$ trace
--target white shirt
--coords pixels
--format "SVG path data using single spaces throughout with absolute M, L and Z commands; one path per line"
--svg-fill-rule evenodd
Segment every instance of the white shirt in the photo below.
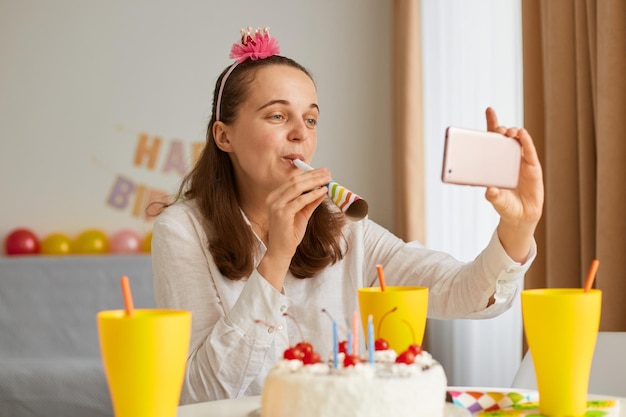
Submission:
M 479 319 L 497 316 L 509 308 L 521 289 L 524 275 L 536 255 L 534 242 L 524 266 L 515 262 L 506 254 L 495 232 L 487 247 L 472 262 L 463 263 L 444 253 L 426 249 L 414 242 L 408 244 L 367 218 L 357 222 L 347 221 L 343 231 L 348 243 L 348 250 L 342 260 L 307 279 L 298 279 L 287 273 L 282 294 L 269 284 L 255 268 L 248 278 L 234 281 L 221 275 L 207 247 L 207 239 L 197 207 L 192 201 L 168 207 L 155 221 L 152 242 L 152 257 L 156 303 L 158 307 L 190 310 L 192 314 L 192 330 L 186 376 L 181 397 L 181 404 L 260 394 L 267 372 L 281 357 L 286 348 L 303 340 L 311 342 L 323 358 L 332 351 L 332 323 L 321 310 L 326 309 L 339 324 L 349 328 L 353 312 L 358 310 L 357 288 L 378 285 L 376 265 L 383 264 L 387 285 L 429 286 L 428 317 L 439 319 L 471 318 Z M 256 262 L 260 262 L 266 249 L 259 238 Z M 487 308 L 488 300 L 495 293 L 496 302 Z M 297 325 L 290 318 L 283 316 L 284 311 L 295 318 Z

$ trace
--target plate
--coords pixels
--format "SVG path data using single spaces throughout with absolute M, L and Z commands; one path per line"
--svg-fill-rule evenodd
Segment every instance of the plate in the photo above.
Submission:
M 471 417 L 471 413 L 467 410 L 459 406 L 455 405 L 451 403 L 445 403 L 444 410 L 444 414 L 443 412 L 444 417 Z M 249 413 L 246 417 L 261 417 L 261 410 L 262 409 L 258 408 Z

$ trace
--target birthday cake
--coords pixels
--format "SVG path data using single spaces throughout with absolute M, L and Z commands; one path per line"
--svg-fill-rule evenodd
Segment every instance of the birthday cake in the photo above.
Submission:
M 275 365 L 266 378 L 261 401 L 261 417 L 326 417 L 331 416 L 354 417 L 406 416 L 417 417 L 442 417 L 444 413 L 447 380 L 442 366 L 418 346 L 413 345 L 397 356 L 391 349 L 376 353 L 376 358 L 368 360 L 342 353 L 339 361 L 319 362 L 314 352 L 299 358 L 293 358 L 291 354 L 285 353 L 285 358 Z

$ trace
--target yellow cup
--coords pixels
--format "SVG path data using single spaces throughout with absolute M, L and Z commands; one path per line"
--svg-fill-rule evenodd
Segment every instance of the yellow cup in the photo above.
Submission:
M 586 411 L 589 376 L 599 327 L 602 295 L 600 290 L 591 290 L 586 293 L 582 289 L 566 288 L 562 289 L 542 289 L 524 290 L 521 295 L 523 319 L 523 323 L 530 351 L 533 359 L 539 395 L 540 413 L 551 417 L 566 416 L 582 416 Z
M 176 417 L 186 366 L 189 345 L 191 324 L 191 312 L 181 310 L 151 309 L 136 309 L 131 317 L 127 316 L 124 310 L 116 310 L 102 311 L 97 314 L 99 336 L 102 359 L 116 417 Z
M 405 351 L 410 344 L 416 343 L 422 345 L 426 323 L 428 303 L 428 288 L 424 287 L 398 286 L 386 286 L 385 291 L 381 291 L 380 287 L 359 288 L 358 293 L 360 312 L 363 327 L 367 335 L 367 324 L 369 314 L 373 316 L 375 339 L 380 337 L 386 339 L 390 347 L 398 353 Z

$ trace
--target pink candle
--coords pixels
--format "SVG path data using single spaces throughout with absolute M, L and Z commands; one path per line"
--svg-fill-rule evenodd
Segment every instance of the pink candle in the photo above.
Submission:
M 352 339 L 353 345 L 353 350 L 352 348 L 353 355 L 358 356 L 358 333 L 359 335 L 358 324 L 359 316 L 357 311 L 356 310 L 353 314 L 352 319 L 352 325 L 353 341 Z

